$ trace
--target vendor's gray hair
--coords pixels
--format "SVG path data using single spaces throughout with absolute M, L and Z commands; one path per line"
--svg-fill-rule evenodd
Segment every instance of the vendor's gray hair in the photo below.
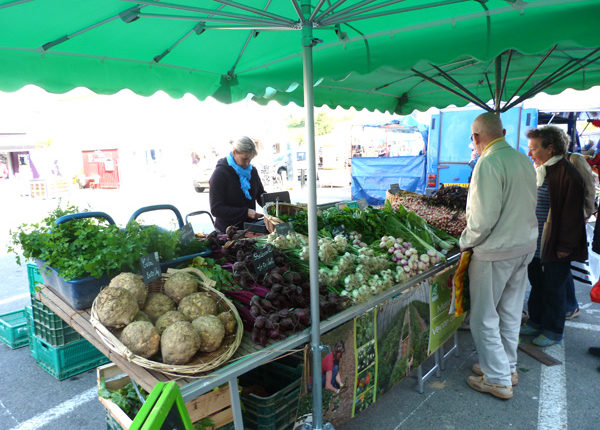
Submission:
M 257 155 L 257 151 L 255 143 L 252 139 L 246 136 L 244 136 L 233 142 L 233 148 L 237 153 L 252 154 L 253 157 Z
M 542 147 L 545 148 L 551 147 L 553 156 L 566 154 L 569 143 L 569 140 L 565 132 L 561 129 L 555 126 L 544 126 L 544 127 L 529 130 L 526 135 L 528 139 L 539 139 Z

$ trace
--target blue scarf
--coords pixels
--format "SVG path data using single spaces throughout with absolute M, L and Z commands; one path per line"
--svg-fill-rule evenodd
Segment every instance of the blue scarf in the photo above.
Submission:
M 245 169 L 238 165 L 235 161 L 233 157 L 232 152 L 230 152 L 227 157 L 228 165 L 232 167 L 235 171 L 239 177 L 240 181 L 241 188 L 244 194 L 247 199 L 252 200 L 249 191 L 251 186 L 250 184 L 250 180 L 252 169 L 252 165 L 250 164 Z

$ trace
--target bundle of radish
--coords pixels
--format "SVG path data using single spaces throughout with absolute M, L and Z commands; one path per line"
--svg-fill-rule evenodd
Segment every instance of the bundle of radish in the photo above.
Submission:
M 390 202 L 395 209 L 399 209 L 402 205 L 406 210 L 414 212 L 425 220 L 429 224 L 446 232 L 453 236 L 458 237 L 462 232 L 466 226 L 466 217 L 464 209 L 451 209 L 445 206 L 435 206 L 428 203 L 424 196 L 418 196 L 411 193 L 394 196 L 394 201 Z
M 433 265 L 437 264 L 440 260 L 439 255 L 435 252 L 430 250 L 420 255 L 410 242 L 406 242 L 401 238 L 395 238 L 391 236 L 383 236 L 379 243 L 379 247 L 389 253 L 393 262 L 402 267 L 405 272 L 410 276 L 421 273 Z
M 354 231 L 349 233 L 349 238 L 352 242 L 352 245 L 359 247 L 366 247 L 367 245 L 362 239 L 362 235 L 356 231 Z

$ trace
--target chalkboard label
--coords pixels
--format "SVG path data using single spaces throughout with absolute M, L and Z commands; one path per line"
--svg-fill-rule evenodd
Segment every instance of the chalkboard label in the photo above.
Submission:
M 144 283 L 148 283 L 161 277 L 162 273 L 159 261 L 159 257 L 158 252 L 154 252 L 140 258 L 141 267 L 143 279 Z
M 258 223 L 251 223 L 245 222 L 244 225 L 244 230 L 247 230 L 247 232 L 259 233 L 264 234 L 268 233 L 268 231 L 265 226 L 264 223 L 259 221 Z
M 262 274 L 267 272 L 275 266 L 274 256 L 272 246 L 267 244 L 264 248 L 253 252 L 253 262 L 255 270 L 257 274 Z
M 337 226 L 332 229 L 332 234 L 334 237 L 338 235 L 342 235 L 346 236 L 347 234 L 347 232 L 344 225 L 343 224 L 338 226 Z
M 393 194 L 399 194 L 400 192 L 401 191 L 398 183 L 395 183 L 390 185 L 390 192 Z
M 366 199 L 367 198 L 362 198 L 357 201 L 357 203 L 360 210 L 364 209 L 368 207 L 368 203 Z
M 185 245 L 194 240 L 195 239 L 195 235 L 192 224 L 191 223 L 187 223 L 179 230 L 180 232 L 180 240 L 181 244 Z
M 276 224 L 275 227 L 276 233 L 279 235 L 286 235 L 290 233 L 294 233 L 294 229 L 292 223 L 290 222 L 284 222 L 286 223 Z

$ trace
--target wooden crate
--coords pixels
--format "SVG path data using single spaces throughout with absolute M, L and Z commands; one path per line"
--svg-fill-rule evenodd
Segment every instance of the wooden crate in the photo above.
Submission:
M 233 421 L 233 416 L 228 385 L 224 385 L 218 389 L 205 394 L 185 403 L 192 422 L 196 422 L 207 417 L 213 421 L 216 429 L 225 425 Z M 100 380 L 104 379 L 107 388 L 111 390 L 117 390 L 127 385 L 130 381 L 129 376 L 124 373 L 115 363 L 110 363 L 97 368 L 97 379 L 98 387 L 100 387 Z M 99 400 L 118 424 L 125 430 L 129 430 L 132 421 L 123 410 L 110 400 L 100 397 Z

